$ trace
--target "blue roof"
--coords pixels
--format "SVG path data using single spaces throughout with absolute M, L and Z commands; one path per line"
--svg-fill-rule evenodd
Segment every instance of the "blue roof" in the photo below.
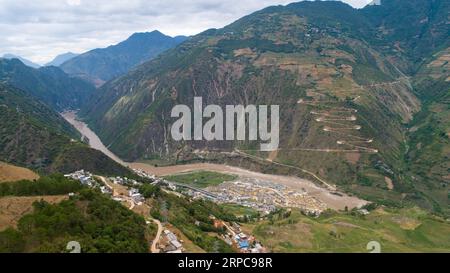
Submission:
M 248 248 L 249 246 L 249 242 L 246 240 L 241 240 L 243 241 L 239 241 L 239 248 Z

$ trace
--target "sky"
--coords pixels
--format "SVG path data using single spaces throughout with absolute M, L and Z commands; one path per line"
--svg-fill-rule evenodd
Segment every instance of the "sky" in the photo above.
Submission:
M 44 64 L 52 60 L 56 55 L 68 52 L 82 53 L 95 48 L 102 48 L 124 40 L 134 33 L 158 30 L 170 36 L 183 35 L 193 35 L 210 28 L 221 28 L 246 15 L 268 6 L 275 5 L 284 5 L 297 0 L 126 0 L 33 0 L 0 0 L 0 56 L 6 53 L 18 55 L 39 64 Z M 365 6 L 371 0 L 341 0 L 357 8 Z

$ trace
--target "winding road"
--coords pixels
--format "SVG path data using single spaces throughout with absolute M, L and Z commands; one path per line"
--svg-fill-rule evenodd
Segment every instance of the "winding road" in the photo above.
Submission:
M 155 238 L 152 243 L 151 248 L 151 252 L 154 253 L 158 253 L 161 251 L 157 248 L 157 244 L 159 243 L 162 233 L 163 229 L 161 222 L 158 220 L 153 218 L 149 220 L 151 220 L 157 224 L 158 228 L 157 234 Z
M 325 132 L 336 134 L 342 136 L 336 142 L 337 145 L 349 147 L 351 149 L 317 149 L 309 148 L 305 149 L 297 148 L 290 150 L 297 151 L 309 151 L 333 153 L 378 153 L 379 150 L 361 145 L 365 144 L 369 144 L 373 142 L 373 139 L 353 135 L 347 131 L 359 131 L 362 129 L 362 125 L 352 124 L 347 124 L 358 121 L 356 114 L 359 110 L 345 107 L 336 107 L 332 106 L 337 101 L 306 101 L 302 99 L 297 103 L 315 107 L 320 107 L 330 109 L 326 111 L 310 111 L 311 115 L 319 116 L 314 120 L 319 123 L 323 123 L 328 124 L 321 129 Z M 327 102 L 327 106 L 323 104 Z

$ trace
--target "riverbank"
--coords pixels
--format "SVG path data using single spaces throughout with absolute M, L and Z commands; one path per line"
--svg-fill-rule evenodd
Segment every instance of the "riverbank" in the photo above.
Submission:
M 89 140 L 89 145 L 93 148 L 101 151 L 106 155 L 120 164 L 135 169 L 141 169 L 151 174 L 158 176 L 163 176 L 180 173 L 196 171 L 211 171 L 229 174 L 282 184 L 295 189 L 306 191 L 309 195 L 314 197 L 325 203 L 329 208 L 337 210 L 342 210 L 346 207 L 350 208 L 360 207 L 368 203 L 356 197 L 341 193 L 338 195 L 326 188 L 320 187 L 308 180 L 297 177 L 266 174 L 255 172 L 240 168 L 226 165 L 203 163 L 183 165 L 178 165 L 162 167 L 156 167 L 149 164 L 136 162 L 132 163 L 125 162 L 115 155 L 103 144 L 98 136 L 83 122 L 77 119 L 76 112 L 72 111 L 68 111 L 61 114 L 64 118 L 78 130 L 80 134 Z

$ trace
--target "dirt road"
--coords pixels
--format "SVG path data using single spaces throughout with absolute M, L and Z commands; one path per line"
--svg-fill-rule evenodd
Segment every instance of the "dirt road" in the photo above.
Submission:
M 157 224 L 158 228 L 157 234 L 155 238 L 152 243 L 151 250 L 152 253 L 158 253 L 160 252 L 158 248 L 157 249 L 157 244 L 158 244 L 161 237 L 161 236 L 163 229 L 162 225 L 160 221 L 156 219 L 150 219 Z

